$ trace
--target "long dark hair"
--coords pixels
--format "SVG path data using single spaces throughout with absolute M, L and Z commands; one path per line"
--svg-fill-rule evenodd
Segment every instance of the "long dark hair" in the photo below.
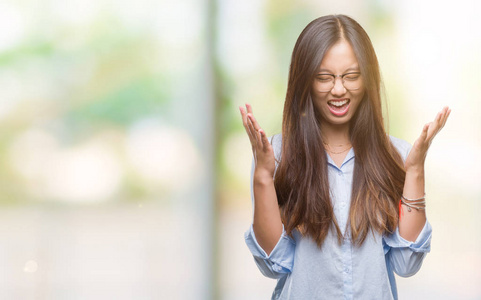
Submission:
M 355 153 L 355 161 L 349 222 L 351 238 L 358 245 L 362 244 L 371 229 L 380 233 L 395 231 L 398 221 L 398 202 L 402 194 L 405 175 L 402 159 L 390 141 L 385 131 L 383 123 L 380 90 L 381 81 L 378 61 L 370 39 L 362 27 L 352 18 L 342 15 L 329 15 L 314 20 L 304 29 L 297 41 L 292 55 L 283 117 L 282 134 L 282 156 L 275 175 L 275 186 L 283 223 L 288 234 L 297 228 L 304 235 L 312 237 L 320 248 L 330 229 L 334 228 L 341 243 L 342 234 L 334 214 L 329 191 L 327 161 L 321 133 L 321 117 L 314 107 L 311 92 L 313 80 L 325 54 L 333 45 L 343 39 L 351 45 L 358 61 L 364 84 L 365 94 L 350 123 L 350 137 Z

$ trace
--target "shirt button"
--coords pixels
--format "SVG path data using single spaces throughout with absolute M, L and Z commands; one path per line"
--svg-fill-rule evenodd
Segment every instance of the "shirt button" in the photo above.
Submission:
M 342 207 L 340 208 L 344 208 L 346 206 L 345 202 L 341 202 L 340 206 Z

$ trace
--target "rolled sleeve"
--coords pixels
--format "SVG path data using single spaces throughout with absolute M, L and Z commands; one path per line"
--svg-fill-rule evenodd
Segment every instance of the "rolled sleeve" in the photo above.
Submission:
M 292 271 L 294 261 L 295 247 L 295 241 L 287 235 L 283 227 L 281 236 L 278 242 L 270 254 L 268 256 L 267 254 L 258 243 L 255 236 L 252 223 L 250 227 L 245 233 L 245 240 L 248 247 L 252 254 L 259 269 L 264 276 L 277 279 Z
M 395 273 L 403 277 L 408 277 L 414 275 L 420 268 L 426 254 L 430 252 L 430 248 L 432 233 L 432 228 L 429 222 L 426 221 L 425 225 L 417 238 L 415 242 L 408 241 L 399 234 L 399 230 L 397 227 L 395 233 L 383 236 L 384 247 L 384 251 Z

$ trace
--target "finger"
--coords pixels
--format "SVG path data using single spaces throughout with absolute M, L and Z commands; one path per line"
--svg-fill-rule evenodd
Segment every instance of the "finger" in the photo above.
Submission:
M 247 119 L 246 122 L 246 130 L 249 136 L 250 141 L 254 152 L 255 152 L 255 148 L 257 148 L 258 143 L 257 134 L 255 129 L 250 119 L 249 118 L 245 118 Z
M 420 136 L 420 138 L 422 141 L 426 141 L 426 139 L 428 135 L 428 130 L 432 123 L 432 122 L 425 124 L 422 130 L 422 132 Z
M 249 117 L 252 122 L 256 131 L 260 130 L 261 128 L 254 116 L 250 113 L 248 113 L 248 119 Z
M 243 124 L 243 125 L 249 138 L 250 142 L 252 146 L 255 144 L 255 139 L 251 129 L 249 126 L 248 122 L 247 115 L 246 111 L 241 107 L 239 107 L 242 116 Z
M 260 148 L 260 150 L 265 151 L 263 139 L 263 133 L 262 135 L 263 130 L 261 129 L 260 129 L 255 133 L 257 133 L 258 139 L 259 144 L 258 145 Z
M 447 106 L 445 106 L 438 114 L 436 118 L 438 121 L 442 121 L 442 120 L 446 115 L 449 110 L 449 107 Z
M 447 114 L 449 110 L 449 109 L 446 105 L 442 110 L 441 112 L 441 116 L 440 121 L 442 121 L 445 117 Z
M 435 120 L 429 124 L 429 128 L 425 139 L 430 145 L 434 138 L 444 126 L 450 113 L 450 110 L 448 106 L 445 106 L 436 116 Z
M 444 108 L 439 112 L 438 112 L 436 116 L 434 122 L 433 120 L 434 125 L 433 130 L 437 130 L 439 126 L 437 126 L 441 123 L 445 113 L 445 108 Z
M 444 118 L 447 110 L 447 106 L 446 106 L 439 112 L 437 114 L 428 131 L 427 139 L 430 141 L 436 136 L 438 132 L 442 129 L 443 125 Z
M 262 146 L 262 142 L 261 137 L 259 133 L 259 131 L 261 128 L 253 115 L 253 110 L 251 105 L 247 103 L 246 102 L 247 113 L 247 117 L 249 121 L 250 119 L 250 124 L 252 124 L 251 131 L 255 137 L 257 147 L 258 146 Z
M 253 147 L 258 147 L 260 143 L 259 135 L 257 131 L 254 127 L 254 124 L 253 124 L 251 119 L 249 117 L 248 119 L 248 127 L 251 134 L 253 138 L 253 144 L 252 142 Z
M 259 132 L 261 133 L 263 146 L 264 150 L 265 150 L 269 149 L 270 145 L 270 144 L 267 137 L 266 132 L 265 134 L 264 130 L 260 129 Z
M 449 108 L 447 106 L 445 107 L 444 107 L 441 113 L 441 115 L 438 122 L 436 130 L 436 134 L 443 128 L 446 122 L 450 112 Z
M 444 111 L 439 111 L 436 116 L 434 122 L 433 120 L 431 127 L 429 132 L 428 130 L 428 136 L 430 137 L 434 135 L 438 132 L 440 125 L 442 119 L 444 114 Z
M 243 125 L 247 132 L 247 119 L 245 110 L 240 106 L 239 105 L 239 109 L 241 116 Z
M 246 103 L 245 106 L 246 104 L 247 112 L 253 114 L 252 106 L 250 104 Z
M 257 130 L 256 132 L 255 130 L 256 142 L 256 150 L 259 151 L 264 151 L 264 145 L 262 139 L 262 130 Z
M 443 128 L 447 121 L 447 119 L 448 119 L 451 112 L 451 110 L 449 109 L 447 109 L 446 114 L 445 114 L 443 119 L 442 122 L 442 127 L 440 128 Z
M 439 127 L 438 132 L 441 131 L 441 130 L 444 126 L 446 122 L 447 113 L 443 114 L 443 115 L 439 122 Z
M 433 122 L 429 123 L 429 128 L 427 132 L 427 136 L 426 139 L 429 144 L 430 144 L 441 128 L 440 126 L 440 122 L 439 121 L 437 122 Z
M 251 113 L 248 113 L 248 118 L 251 122 L 253 126 L 253 132 L 257 133 L 256 134 L 256 141 L 258 144 L 258 146 L 262 146 L 262 142 L 259 135 L 258 137 L 258 133 L 260 129 L 261 131 L 261 128 L 254 117 Z
M 240 106 L 239 105 L 239 109 L 241 114 L 243 125 L 246 129 L 247 125 L 247 119 L 245 110 Z
M 244 117 L 244 116 L 246 113 L 242 106 L 239 106 L 239 109 L 242 117 Z

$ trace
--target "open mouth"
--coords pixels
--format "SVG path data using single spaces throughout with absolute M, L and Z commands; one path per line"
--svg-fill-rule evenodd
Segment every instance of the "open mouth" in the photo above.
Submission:
M 330 109 L 331 113 L 337 116 L 342 116 L 346 114 L 348 112 L 350 104 L 350 100 L 348 99 L 337 99 L 335 100 L 329 100 L 328 103 L 329 111 Z

